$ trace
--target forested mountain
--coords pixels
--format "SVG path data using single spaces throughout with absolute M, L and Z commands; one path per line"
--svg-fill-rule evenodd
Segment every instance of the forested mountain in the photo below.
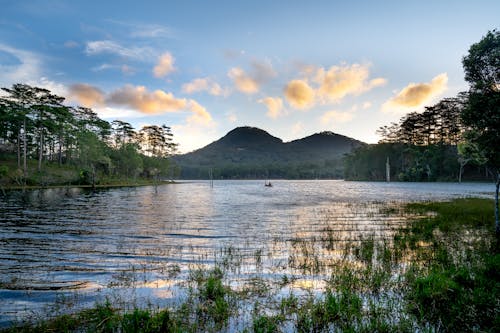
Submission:
M 175 156 L 174 161 L 181 167 L 181 177 L 188 179 L 207 178 L 211 169 L 215 178 L 341 178 L 343 174 L 342 165 L 342 159 L 345 154 L 364 144 L 360 141 L 330 132 L 324 132 L 315 134 L 302 139 L 286 143 L 263 130 L 253 127 L 238 127 L 220 139 L 198 150 L 187 154 Z

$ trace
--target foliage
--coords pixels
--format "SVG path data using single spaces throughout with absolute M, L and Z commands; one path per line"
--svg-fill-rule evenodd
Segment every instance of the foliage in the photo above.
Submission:
M 482 155 L 486 159 L 486 163 L 496 174 L 495 212 L 496 232 L 500 238 L 500 218 L 499 201 L 500 179 L 500 61 L 500 31 L 493 30 L 488 32 L 481 40 L 470 47 L 468 54 L 462 59 L 465 72 L 465 79 L 469 82 L 470 86 L 466 108 L 462 112 L 461 117 L 463 121 L 469 128 L 467 139 L 477 146 Z
M 182 167 L 182 177 L 188 179 L 206 179 L 212 169 L 214 178 L 219 179 L 245 178 L 256 179 L 276 178 L 299 179 L 332 178 L 342 178 L 342 155 L 363 144 L 361 142 L 330 132 L 319 133 L 302 139 L 286 143 L 281 140 L 258 128 L 246 127 L 238 127 L 219 140 L 199 150 L 172 158 Z
M 0 152 L 9 153 L 0 158 L 4 160 L 17 152 L 17 168 L 13 168 L 12 172 L 22 170 L 22 177 L 17 177 L 25 184 L 35 176 L 30 160 L 38 159 L 37 174 L 44 174 L 47 163 L 71 165 L 80 172 L 80 183 L 95 185 L 101 179 L 116 177 L 135 178 L 140 175 L 151 179 L 172 174 L 167 158 L 176 151 L 177 144 L 173 143 L 173 136 L 168 126 L 149 125 L 136 132 L 129 123 L 117 119 L 111 123 L 101 119 L 91 108 L 67 106 L 63 104 L 65 98 L 52 94 L 49 90 L 22 84 L 15 84 L 10 88 L 1 88 L 8 94 L 0 99 Z M 9 173 L 6 178 L 14 178 L 14 173 Z M 36 181 L 32 185 L 47 185 Z

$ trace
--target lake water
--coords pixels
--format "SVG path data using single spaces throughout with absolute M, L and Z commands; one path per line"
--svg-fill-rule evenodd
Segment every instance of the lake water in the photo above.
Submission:
M 127 303 L 129 307 L 145 305 L 167 306 L 180 300 L 185 293 L 185 282 L 193 268 L 225 264 L 231 267 L 227 282 L 235 288 L 256 276 L 270 280 L 279 280 L 286 274 L 295 278 L 297 283 L 287 288 L 301 290 L 305 284 L 319 290 L 328 271 L 312 271 L 307 252 L 300 240 L 318 241 L 339 244 L 358 241 L 366 237 L 379 239 L 390 238 L 392 232 L 405 223 L 405 218 L 396 214 L 389 215 L 383 210 L 400 202 L 438 200 L 469 196 L 492 197 L 493 184 L 415 183 L 384 183 L 329 181 L 286 181 L 276 180 L 273 187 L 264 187 L 263 181 L 215 181 L 213 188 L 206 182 L 190 182 L 150 187 L 105 189 L 95 192 L 76 188 L 10 192 L 0 199 L 0 326 L 10 325 L 12 321 L 34 318 L 48 311 L 53 312 L 59 309 L 79 309 L 106 298 Z M 319 260 L 326 260 L 340 253 L 322 248 Z

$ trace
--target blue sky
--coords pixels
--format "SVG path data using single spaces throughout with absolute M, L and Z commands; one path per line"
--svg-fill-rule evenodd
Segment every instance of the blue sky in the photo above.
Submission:
M 499 28 L 500 1 L 235 1 L 0 1 L 0 86 L 7 87 L 19 82 L 46 87 L 67 98 L 67 103 L 92 107 L 103 119 L 128 121 L 138 129 L 145 124 L 166 124 L 172 127 L 175 138 L 183 152 L 202 147 L 237 126 L 257 126 L 287 141 L 327 130 L 372 143 L 377 141 L 376 129 L 397 120 L 407 112 L 420 111 L 426 106 L 466 89 L 461 62 L 469 47 L 490 30 Z

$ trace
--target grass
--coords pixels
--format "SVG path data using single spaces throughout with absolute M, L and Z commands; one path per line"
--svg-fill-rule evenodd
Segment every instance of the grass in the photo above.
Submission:
M 82 180 L 79 169 L 75 166 L 66 164 L 60 165 L 56 162 L 44 161 L 40 172 L 38 169 L 38 161 L 30 159 L 27 162 L 27 176 L 24 177 L 22 170 L 18 168 L 15 156 L 7 154 L 0 154 L 0 191 L 9 190 L 47 188 L 54 188 L 70 186 L 86 187 L 88 188 L 93 187 Z M 158 182 L 151 179 L 138 177 L 132 178 L 109 176 L 99 174 L 96 188 L 133 186 L 155 185 L 167 183 L 163 181 Z
M 192 268 L 186 282 L 189 292 L 181 302 L 166 309 L 153 308 L 124 310 L 115 307 L 109 302 L 98 304 L 92 309 L 62 315 L 46 321 L 11 327 L 4 332 L 213 332 L 229 331 L 256 332 L 470 332 L 500 332 L 500 255 L 493 225 L 493 204 L 491 200 L 477 199 L 460 199 L 449 202 L 408 204 L 400 209 L 387 208 L 385 215 L 403 214 L 409 217 L 408 223 L 397 230 L 389 239 L 367 234 L 358 239 L 339 239 L 332 224 L 321 227 L 325 237 L 296 238 L 285 241 L 290 252 L 288 260 L 280 261 L 279 272 L 283 264 L 287 274 L 280 273 L 277 281 L 266 279 L 265 274 L 271 271 L 264 260 L 271 255 L 260 248 L 250 252 L 247 259 L 240 248 L 228 247 L 220 250 L 216 263 L 210 268 Z M 236 290 L 230 283 L 231 274 L 237 274 L 248 258 L 256 276 L 247 280 Z M 293 287 L 297 282 L 317 279 L 323 275 L 324 290 L 320 292 L 313 288 L 298 293 Z

